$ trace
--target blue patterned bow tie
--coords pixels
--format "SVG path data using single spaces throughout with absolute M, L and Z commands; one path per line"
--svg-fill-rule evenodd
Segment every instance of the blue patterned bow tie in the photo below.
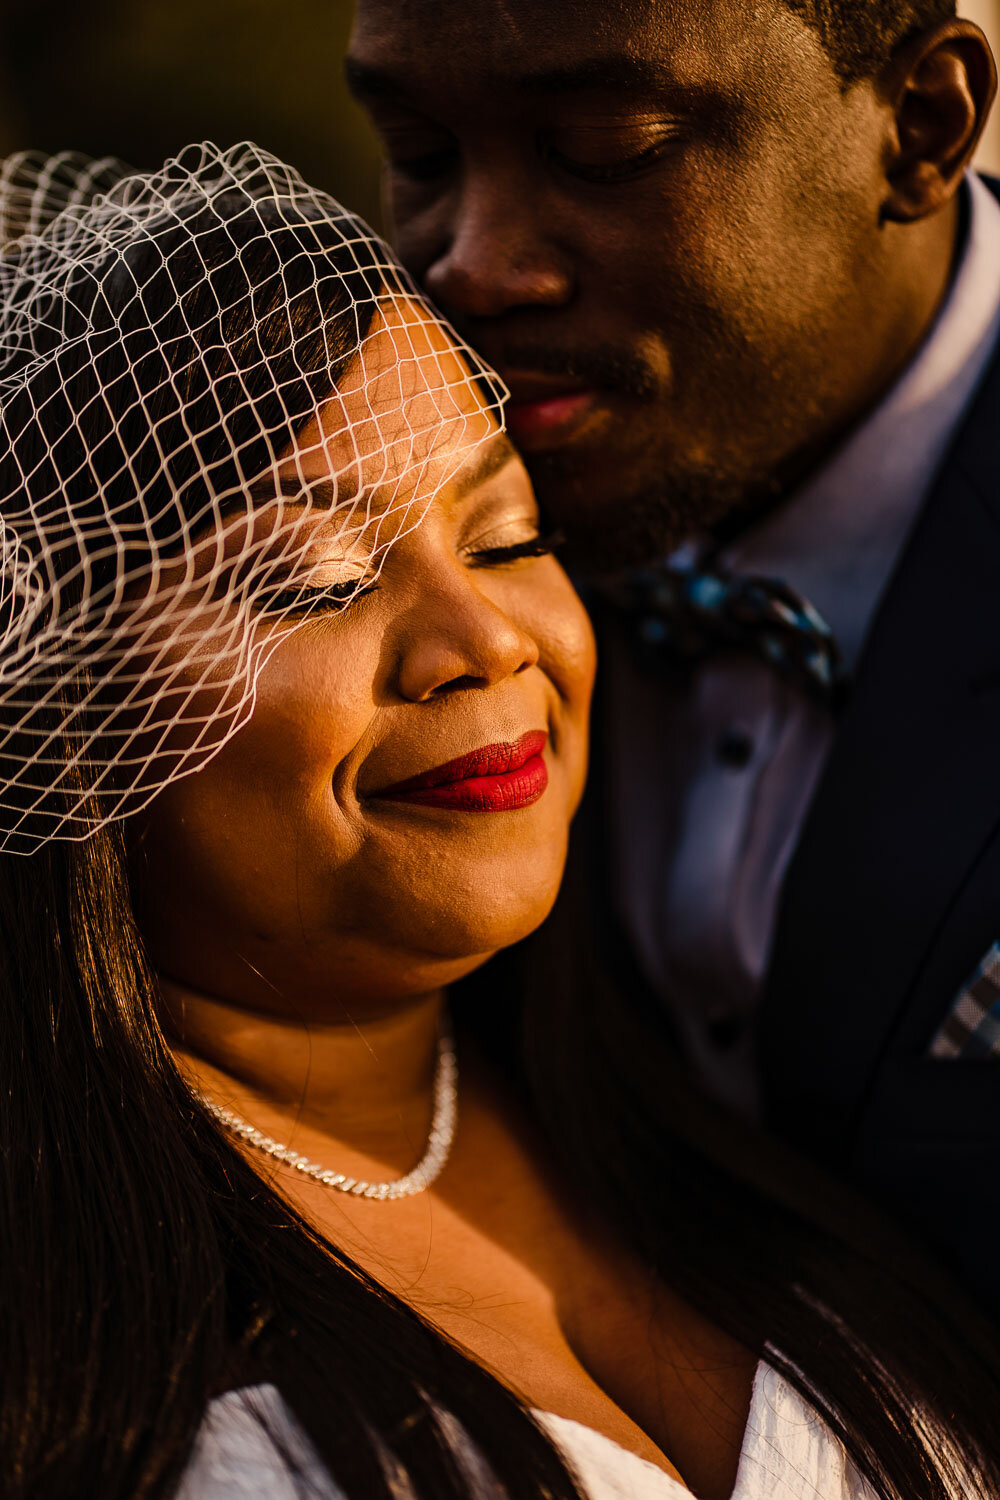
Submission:
M 783 582 L 733 574 L 721 569 L 666 563 L 649 571 L 631 572 L 608 589 L 611 599 L 635 620 L 639 639 L 648 650 L 689 663 L 720 649 L 749 651 L 810 693 L 837 708 L 848 683 L 834 635 L 814 607 Z

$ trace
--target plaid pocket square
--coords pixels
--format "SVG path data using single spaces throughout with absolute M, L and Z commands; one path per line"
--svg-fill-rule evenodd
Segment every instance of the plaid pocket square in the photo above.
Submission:
M 1000 1059 L 1000 943 L 996 943 L 982 961 L 974 976 L 959 994 L 930 1047 L 930 1056 L 940 1059 Z

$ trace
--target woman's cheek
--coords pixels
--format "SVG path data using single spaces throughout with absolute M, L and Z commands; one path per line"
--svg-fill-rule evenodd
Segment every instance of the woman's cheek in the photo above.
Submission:
M 575 811 L 582 795 L 586 777 L 589 741 L 589 718 L 596 668 L 596 642 L 589 615 L 560 565 L 553 559 L 547 563 L 534 626 L 534 634 L 540 648 L 540 667 L 553 684 L 559 699 L 558 750 L 564 761 L 571 812 Z
M 541 650 L 541 663 L 565 702 L 571 718 L 582 723 L 587 721 L 596 670 L 596 642 L 590 618 L 581 600 L 560 565 L 552 559 L 548 568 L 543 597 L 545 606 L 539 616 L 536 634 Z
M 347 628 L 346 616 L 306 624 L 290 634 L 267 663 L 259 681 L 251 728 L 260 748 L 269 743 L 273 757 L 295 780 L 329 781 L 339 765 L 351 754 L 369 727 L 377 698 L 375 680 L 378 652 L 371 649 L 370 632 Z

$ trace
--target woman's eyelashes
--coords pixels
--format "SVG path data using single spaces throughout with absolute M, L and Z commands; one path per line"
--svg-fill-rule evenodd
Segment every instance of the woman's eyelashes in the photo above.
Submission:
M 561 532 L 554 531 L 546 534 L 539 533 L 517 542 L 472 546 L 465 554 L 475 566 L 484 567 L 500 566 L 524 559 L 538 558 L 552 554 L 564 539 Z
M 339 613 L 358 599 L 373 592 L 378 586 L 378 579 L 359 577 L 341 583 L 318 586 L 303 585 L 269 590 L 258 596 L 257 607 L 267 614 L 298 615 L 321 612 Z
M 340 613 L 357 601 L 379 588 L 379 576 L 363 575 L 346 581 L 319 586 L 305 584 L 262 591 L 256 598 L 257 608 L 270 615 L 298 616 L 316 613 Z M 533 535 L 514 542 L 493 542 L 487 537 L 486 545 L 476 544 L 463 549 L 461 556 L 471 567 L 482 568 L 500 567 L 521 561 L 549 556 L 564 541 L 562 533 L 557 531 L 541 534 L 536 531 Z

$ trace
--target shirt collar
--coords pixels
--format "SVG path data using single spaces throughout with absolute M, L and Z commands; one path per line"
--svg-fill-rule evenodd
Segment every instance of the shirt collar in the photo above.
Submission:
M 1000 340 L 1000 203 L 974 173 L 967 176 L 968 230 L 962 256 L 949 293 L 922 348 L 879 405 L 822 468 L 781 507 L 764 518 L 724 552 L 720 560 L 735 572 L 781 579 L 809 599 L 833 630 L 848 668 L 854 667 L 882 594 L 951 441 Z

